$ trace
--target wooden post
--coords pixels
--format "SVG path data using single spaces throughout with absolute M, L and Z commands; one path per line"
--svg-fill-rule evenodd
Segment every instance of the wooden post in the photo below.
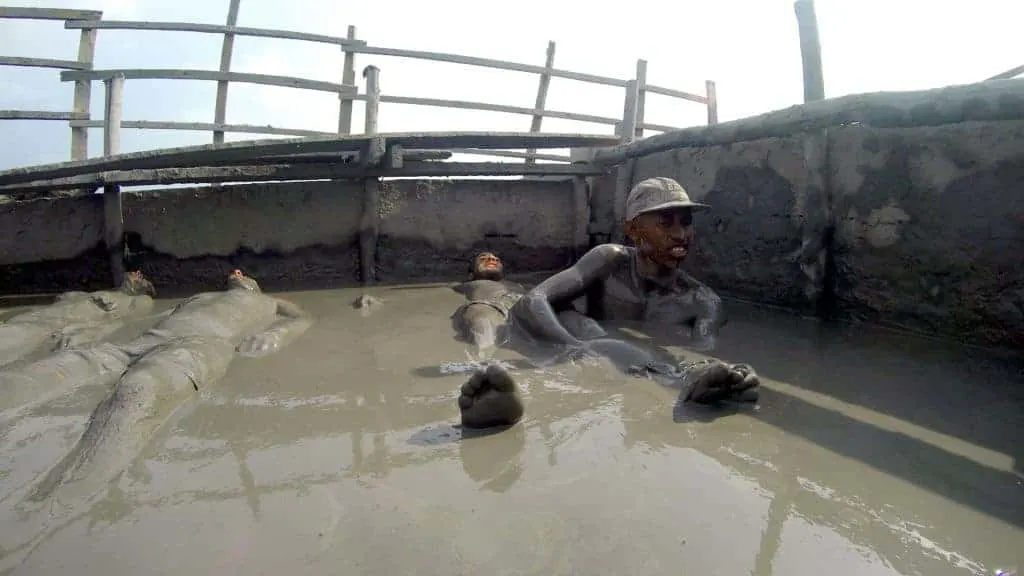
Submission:
M 366 80 L 366 91 L 365 122 L 364 133 L 370 135 L 377 133 L 379 105 L 380 99 L 379 74 L 380 70 L 376 66 L 370 65 L 363 70 L 363 76 Z
M 104 223 L 104 238 L 107 249 L 113 287 L 121 286 L 124 276 L 124 262 L 125 254 L 123 217 L 120 185 L 106 185 L 103 189 Z M 104 144 L 104 157 L 119 154 L 119 139 L 122 117 L 124 76 L 119 74 L 105 81 Z
M 119 140 L 123 108 L 123 95 L 125 79 L 124 75 L 118 74 L 111 78 L 104 80 L 105 88 L 104 139 L 104 156 L 115 155 L 119 153 Z
M 85 114 L 87 119 L 90 113 L 91 99 L 91 80 L 76 80 L 74 84 L 74 94 L 72 111 L 77 114 Z M 82 29 L 80 37 L 77 61 L 91 69 L 93 64 L 96 40 L 98 29 Z M 88 127 L 71 127 L 71 161 L 78 161 L 88 159 Z
M 717 101 L 716 83 L 712 80 L 706 80 L 705 83 L 707 104 L 706 102 L 708 125 L 713 125 L 718 123 Z
M 615 221 L 611 233 L 611 241 L 620 243 L 624 241 L 623 225 L 625 214 L 625 201 L 631 185 L 635 163 L 635 159 L 630 158 L 616 168 L 616 183 L 614 205 L 614 217 Z M 623 144 L 631 142 L 635 138 L 637 123 L 638 82 L 634 79 L 627 82 L 624 106 L 624 110 L 620 133 L 620 140 Z
M 219 125 L 226 124 L 226 108 L 228 92 L 228 81 L 218 81 L 215 106 L 214 123 Z M 235 34 L 231 33 L 224 33 L 219 71 L 224 72 L 230 71 Z M 240 0 L 230 0 L 229 8 L 226 25 L 231 27 L 236 26 L 239 10 Z M 213 135 L 213 144 L 223 144 L 225 135 L 223 131 L 214 130 Z
M 637 98 L 636 111 L 635 138 L 643 138 L 643 126 L 645 106 L 646 90 L 646 81 L 647 61 L 642 59 L 638 59 L 636 65 Z
M 340 105 L 339 110 L 338 134 L 347 135 L 351 133 L 352 116 L 353 108 L 353 99 L 349 93 L 345 92 L 339 94 Z M 344 59 L 342 77 L 342 84 L 348 86 L 354 86 L 356 81 L 355 78 L 355 52 L 348 50 L 346 46 L 341 46 L 344 53 Z M 357 31 L 355 26 L 349 25 L 347 32 L 347 39 L 351 40 L 355 40 Z
M 573 183 L 573 259 L 573 263 L 583 256 L 590 247 L 589 227 L 591 215 L 590 189 L 587 178 L 582 176 L 573 176 Z M 570 162 L 574 164 L 579 163 L 587 164 L 591 162 L 594 152 L 594 148 L 571 148 L 570 153 Z
M 550 70 L 553 69 L 556 47 L 555 41 L 549 41 L 546 54 L 545 67 L 545 72 L 540 75 L 539 86 L 534 108 L 535 112 L 532 119 L 530 133 L 540 133 L 543 115 L 546 104 L 546 98 L 551 79 Z M 536 160 L 535 155 L 537 150 L 533 148 L 527 150 L 527 155 L 525 161 L 526 164 L 535 164 Z
M 798 23 L 803 70 L 804 94 L 804 103 L 824 99 L 824 84 L 820 43 L 813 0 L 798 0 L 793 4 Z

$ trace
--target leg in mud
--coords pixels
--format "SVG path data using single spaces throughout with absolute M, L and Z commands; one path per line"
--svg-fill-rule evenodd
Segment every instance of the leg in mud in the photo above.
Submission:
M 224 375 L 234 354 L 234 345 L 228 341 L 217 338 L 187 337 L 169 340 L 156 346 L 134 361 L 118 382 L 112 393 L 94 410 L 84 434 L 70 452 L 49 472 L 30 497 L 34 502 L 52 498 L 66 506 L 76 506 L 102 490 L 134 461 L 153 437 L 199 389 L 213 384 Z
M 460 410 L 462 425 L 467 428 L 476 429 L 511 426 L 518 422 L 524 414 L 524 407 L 515 381 L 506 369 L 496 364 L 488 364 L 487 366 L 477 369 L 466 383 L 462 385 L 458 403 Z
M 69 393 L 79 387 L 114 384 L 129 364 L 129 356 L 119 348 L 109 343 L 90 346 L 57 352 L 34 362 L 0 372 L 0 420 L 4 420 Z

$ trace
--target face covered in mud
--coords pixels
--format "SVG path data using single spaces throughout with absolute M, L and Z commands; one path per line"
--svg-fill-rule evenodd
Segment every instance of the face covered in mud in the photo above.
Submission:
M 482 252 L 475 257 L 470 268 L 470 276 L 472 280 L 493 280 L 498 281 L 504 279 L 504 273 L 502 261 L 495 254 L 488 252 Z
M 131 296 L 148 295 L 152 297 L 155 296 L 155 288 L 151 282 L 142 275 L 141 271 L 132 271 L 126 273 L 122 286 L 122 291 Z
M 228 278 L 228 288 L 231 289 L 241 288 L 256 293 L 260 293 L 261 290 L 257 282 L 253 279 L 244 275 L 239 269 L 234 269 Z
M 653 212 L 641 213 L 626 224 L 626 233 L 636 246 L 640 254 L 660 267 L 674 269 L 683 262 L 690 252 L 694 237 L 693 214 L 691 208 L 672 208 Z

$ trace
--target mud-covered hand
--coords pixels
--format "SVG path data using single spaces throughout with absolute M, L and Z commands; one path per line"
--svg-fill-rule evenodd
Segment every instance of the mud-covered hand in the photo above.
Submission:
M 712 403 L 727 400 L 742 402 L 756 402 L 759 394 L 760 379 L 751 366 L 746 364 L 730 364 L 712 359 L 689 365 L 681 366 L 686 389 L 684 400 L 699 403 Z
M 236 347 L 236 350 L 240 355 L 248 357 L 260 357 L 275 353 L 282 347 L 282 339 L 281 334 L 277 331 L 269 330 L 243 338 Z

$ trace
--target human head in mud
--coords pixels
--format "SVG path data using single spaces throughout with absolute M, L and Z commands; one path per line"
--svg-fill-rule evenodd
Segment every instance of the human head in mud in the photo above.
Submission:
M 154 285 L 149 280 L 145 278 L 141 271 L 135 270 L 126 273 L 122 284 L 122 291 L 131 296 L 148 295 L 152 297 L 156 294 Z
M 631 190 L 626 200 L 625 233 L 634 244 L 642 257 L 660 268 L 673 269 L 679 266 L 690 253 L 694 237 L 693 212 L 708 209 L 708 205 L 692 201 L 683 187 L 672 178 L 656 177 L 641 181 Z
M 474 257 L 469 270 L 470 280 L 492 280 L 499 281 L 504 279 L 504 270 L 502 261 L 493 252 L 481 252 Z
M 235 269 L 230 274 L 228 278 L 228 288 L 231 289 L 241 288 L 256 293 L 260 293 L 261 289 L 256 281 L 242 273 L 240 269 Z

